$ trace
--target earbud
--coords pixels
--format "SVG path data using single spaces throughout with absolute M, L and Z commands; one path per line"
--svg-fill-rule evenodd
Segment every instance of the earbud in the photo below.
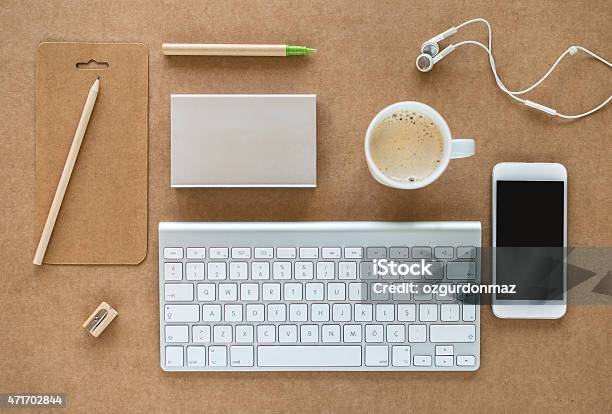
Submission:
M 489 63 L 498 87 L 511 98 L 529 107 L 546 113 L 552 116 L 557 116 L 566 119 L 578 119 L 589 115 L 605 107 L 608 103 L 612 102 L 612 95 L 597 106 L 586 112 L 576 115 L 566 115 L 558 112 L 554 109 L 532 101 L 518 97 L 533 90 L 539 85 L 548 77 L 563 58 L 567 55 L 574 55 L 580 51 L 585 53 L 605 64 L 608 68 L 612 68 L 612 64 L 600 56 L 581 46 L 576 45 L 569 48 L 560 56 L 542 78 L 526 89 L 518 91 L 511 91 L 505 86 L 498 76 L 495 61 L 492 52 L 492 31 L 489 22 L 481 18 L 476 18 L 465 22 L 455 27 L 453 27 L 433 37 L 425 42 L 421 46 L 421 53 L 416 59 L 416 66 L 419 71 L 423 72 L 427 72 L 431 70 L 433 66 L 453 51 L 457 47 L 465 45 L 475 45 L 485 50 L 489 58 Z M 486 25 L 488 33 L 488 46 L 476 41 L 468 40 L 462 41 L 455 44 L 451 44 L 440 52 L 438 43 L 456 33 L 460 29 L 477 21 Z
M 441 52 L 439 54 L 439 45 L 437 43 L 449 37 L 457 32 L 457 27 L 453 27 L 433 37 L 425 42 L 421 46 L 421 54 L 417 57 L 416 62 L 417 69 L 422 72 L 427 72 L 431 70 L 435 64 L 453 50 L 454 50 L 454 46 L 449 50 L 450 46 L 446 48 Z
M 416 62 L 416 66 L 419 71 L 423 72 L 427 72 L 431 70 L 435 64 L 441 60 L 455 49 L 455 46 L 451 44 L 439 53 L 434 54 L 433 56 L 428 53 L 424 51 L 417 57 Z

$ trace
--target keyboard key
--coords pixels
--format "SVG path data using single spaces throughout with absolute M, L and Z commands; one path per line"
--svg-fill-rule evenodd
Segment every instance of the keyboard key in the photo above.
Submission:
M 236 248 L 232 248 L 231 251 L 231 255 L 232 259 L 250 259 L 251 257 L 251 249 L 247 247 L 242 248 L 238 247 Z
M 262 299 L 265 301 L 281 301 L 281 285 L 278 283 L 264 283 L 262 286 Z
M 278 338 L 279 342 L 284 343 L 296 343 L 298 339 L 297 336 L 297 325 L 279 325 L 278 330 Z
M 351 305 L 347 303 L 341 304 L 337 303 L 332 305 L 332 317 L 333 321 L 340 322 L 347 322 L 351 321 Z
M 277 258 L 282 259 L 295 259 L 296 257 L 296 248 L 292 247 L 281 247 L 276 249 L 277 257 Z
M 414 265 L 416 269 L 420 270 L 414 274 L 411 272 L 403 275 L 404 280 L 405 279 L 412 280 L 419 280 L 423 278 L 423 274 L 422 276 L 420 271 L 421 267 L 421 261 L 409 261 L 404 263 L 408 265 L 411 269 Z
M 187 365 L 190 366 L 202 367 L 205 366 L 205 359 L 206 351 L 204 346 L 188 346 L 187 349 Z
M 408 334 L 409 339 L 409 342 L 416 342 L 421 343 L 426 341 L 426 337 L 427 327 L 426 325 L 409 325 L 408 329 L 409 335 Z
M 164 263 L 164 277 L 166 281 L 171 281 L 182 280 L 182 263 Z
M 416 246 L 412 248 L 412 258 L 417 259 L 428 259 L 432 257 L 431 247 L 425 246 Z
M 362 343 L 362 325 L 357 325 L 347 324 L 342 328 L 344 329 L 343 338 L 344 342 L 351 343 Z
M 427 355 L 415 355 L 414 358 L 414 366 L 420 366 L 424 367 L 431 366 L 432 364 L 432 360 L 431 356 Z
M 439 246 L 434 248 L 434 254 L 435 258 L 442 259 L 453 259 L 454 257 L 454 248 L 450 246 Z
M 365 346 L 365 353 L 366 354 L 365 361 L 365 366 L 389 366 L 388 347 L 386 346 Z
M 339 247 L 331 248 L 325 248 L 325 247 L 320 250 L 322 250 L 321 255 L 323 259 L 339 259 L 341 256 L 341 250 Z
M 246 304 L 246 321 L 251 322 L 260 322 L 264 321 L 265 317 L 264 312 L 264 304 Z
M 186 266 L 186 280 L 203 280 L 205 275 L 205 268 L 204 263 L 195 263 L 186 263 L 185 268 Z
M 270 304 L 267 306 L 268 316 L 267 320 L 271 322 L 286 322 L 286 304 Z
M 327 343 L 336 343 L 340 342 L 340 325 L 323 325 L 321 329 L 322 333 L 322 342 Z
M 206 322 L 217 322 L 221 321 L 221 305 L 214 304 L 212 305 L 202 305 L 202 320 Z
M 314 346 L 259 346 L 257 350 L 258 352 L 258 365 L 262 367 L 356 367 L 361 366 L 361 346 L 327 346 L 318 345 Z
M 346 298 L 346 285 L 343 283 L 327 283 L 327 301 L 344 301 Z
M 389 250 L 389 255 L 390 259 L 405 259 L 409 258 L 409 248 L 407 247 L 390 247 Z
M 291 301 L 298 301 L 303 300 L 303 293 L 302 289 L 303 285 L 300 283 L 284 283 L 284 300 Z
M 248 277 L 248 264 L 245 262 L 231 262 L 229 268 L 229 278 L 232 280 L 246 280 Z M 253 279 L 256 279 L 256 275 L 252 272 Z
M 198 305 L 165 305 L 164 309 L 165 321 L 168 322 L 178 323 L 185 322 L 199 322 L 199 309 Z
M 207 270 L 208 280 L 225 280 L 227 276 L 227 268 L 225 262 L 209 262 L 207 265 Z
M 384 338 L 384 329 L 383 325 L 365 325 L 365 341 L 368 342 L 378 343 L 383 342 Z
M 230 365 L 240 367 L 252 367 L 254 364 L 254 351 L 253 346 L 230 346 Z
M 419 304 L 419 320 L 422 322 L 430 322 L 437 321 L 438 317 L 437 312 L 437 304 Z
M 235 338 L 236 342 L 241 343 L 250 343 L 254 342 L 254 329 L 252 325 L 236 325 L 235 330 Z
M 442 356 L 436 355 L 435 360 L 435 364 L 436 366 L 445 367 L 452 367 L 453 365 L 453 356 Z
M 257 341 L 260 343 L 272 343 L 276 341 L 275 329 L 276 329 L 274 325 L 258 325 L 257 328 Z
M 470 303 L 466 301 L 464 301 L 462 306 L 463 314 L 463 320 L 466 321 L 475 321 L 476 317 L 476 307 L 475 303 Z
M 394 343 L 401 343 L 405 342 L 405 325 L 387 325 L 387 342 Z
M 243 301 L 255 301 L 259 300 L 259 285 L 255 283 L 241 283 L 240 286 L 240 299 Z
M 194 325 L 192 328 L 192 341 L 196 343 L 206 343 L 211 341 L 211 327 L 206 325 L 202 326 Z
M 363 251 L 361 247 L 348 247 L 344 248 L 344 258 L 347 259 L 361 259 L 363 256 Z
M 167 346 L 165 349 L 165 360 L 166 366 L 171 366 L 178 367 L 183 366 L 184 361 L 183 360 L 183 347 L 179 346 Z
M 476 276 L 476 263 L 472 261 L 467 262 L 447 262 L 447 278 L 451 280 L 474 280 Z
M 324 298 L 324 283 L 306 283 L 306 300 L 313 301 L 319 300 L 321 302 Z
M 392 346 L 392 366 L 404 367 L 412 365 L 411 364 L 410 346 Z
M 448 290 L 445 292 L 440 291 L 436 292 L 435 297 L 436 301 L 450 301 L 454 300 L 455 295 Z M 446 285 L 441 284 L 438 286 L 442 287 L 445 286 L 450 289 L 450 285 Z
M 363 301 L 367 300 L 367 292 L 368 288 L 366 283 L 349 283 L 349 300 L 354 301 Z
M 317 262 L 316 269 L 316 278 L 323 280 L 331 280 L 335 278 L 334 270 L 335 270 L 334 262 Z
M 301 259 L 318 259 L 319 257 L 319 249 L 317 248 L 300 248 L 299 250 L 299 254 Z
M 416 301 L 428 301 L 432 300 L 432 293 L 430 292 L 426 292 L 428 293 L 423 292 L 421 288 L 419 288 L 417 292 L 413 294 L 413 299 Z
M 314 266 L 312 262 L 295 262 L 295 280 L 308 280 L 314 278 Z
M 475 342 L 475 325 L 430 325 L 430 341 L 437 343 L 450 343 L 457 342 L 461 343 L 468 342 Z
M 215 291 L 216 292 L 214 284 L 197 284 L 197 293 L 198 301 L 204 302 L 208 302 L 215 301 L 216 297 Z
M 272 248 L 255 248 L 254 251 L 254 258 L 257 259 L 273 259 L 273 253 L 274 249 Z
M 164 294 L 165 300 L 169 302 L 180 301 L 193 301 L 193 284 L 164 284 Z
M 398 320 L 403 322 L 408 321 L 416 321 L 416 304 L 398 304 L 397 307 L 398 316 Z
M 183 259 L 183 249 L 181 248 L 174 248 L 170 247 L 172 248 L 164 248 L 164 252 L 163 255 L 164 259 L 173 260 L 178 260 Z
M 227 322 L 242 322 L 243 318 L 243 308 L 241 304 L 225 304 L 223 312 L 224 320 Z
M 462 259 L 474 259 L 478 256 L 477 255 L 476 247 L 470 246 L 459 246 L 461 247 L 457 247 L 457 258 Z
M 438 345 L 435 347 L 435 351 L 436 355 L 452 356 L 454 353 L 454 347 L 451 345 Z
M 370 290 L 369 295 L 371 300 L 374 301 L 388 301 L 390 297 L 389 291 L 387 290 L 380 290 L 376 289 L 374 285 L 370 283 L 369 288 Z
M 293 322 L 302 322 L 307 321 L 308 317 L 308 310 L 306 304 L 289 304 L 289 320 Z
M 369 262 L 360 262 L 360 267 L 359 278 L 363 280 L 373 280 L 378 278 L 378 276 L 374 274 L 373 269 L 373 264 L 370 260 Z
M 344 280 L 357 279 L 357 262 L 340 262 L 338 269 L 338 278 Z
M 209 251 L 210 259 L 227 259 L 229 256 L 229 249 L 227 248 L 210 248 Z
M 267 262 L 251 262 L 251 276 L 253 280 L 265 280 L 270 279 L 270 264 Z
M 315 343 L 319 341 L 318 325 L 301 325 L 300 330 L 300 341 L 303 343 Z
M 394 319 L 394 305 L 392 304 L 377 304 L 376 307 L 376 320 L 379 321 L 393 321 Z
M 354 317 L 355 321 L 360 322 L 371 322 L 373 319 L 373 304 L 354 304 Z
M 165 328 L 165 341 L 171 343 L 176 343 L 187 342 L 189 341 L 189 337 L 188 333 L 189 327 L 186 325 L 175 326 L 171 325 L 167 325 Z
M 237 284 L 232 284 L 222 283 L 218 285 L 218 301 L 237 301 Z
M 313 322 L 328 322 L 330 318 L 330 308 L 329 304 L 325 303 L 320 303 L 316 304 L 311 304 L 311 318 Z
M 444 263 L 439 261 L 429 261 L 425 262 L 426 265 L 430 265 L 428 269 L 431 274 L 425 274 L 425 279 L 432 280 L 442 280 L 444 277 Z
M 213 341 L 217 343 L 232 343 L 232 327 L 229 325 L 217 325 L 213 327 Z
M 440 317 L 441 321 L 448 322 L 455 322 L 459 320 L 459 304 L 440 304 Z
M 224 346 L 209 346 L 208 349 L 209 349 L 208 358 L 209 362 L 209 366 L 214 367 L 219 367 L 227 365 L 227 348 Z
M 475 356 L 471 355 L 458 355 L 457 358 L 457 366 L 475 366 Z
M 366 257 L 369 259 L 378 259 L 385 258 L 386 256 L 386 248 L 384 247 L 368 247 L 366 250 Z
M 206 257 L 206 249 L 203 247 L 195 247 L 193 248 L 187 248 L 187 259 L 197 260 L 200 259 L 205 259 Z
M 273 279 L 280 280 L 286 280 L 291 279 L 292 275 L 291 271 L 292 267 L 291 262 L 273 262 Z

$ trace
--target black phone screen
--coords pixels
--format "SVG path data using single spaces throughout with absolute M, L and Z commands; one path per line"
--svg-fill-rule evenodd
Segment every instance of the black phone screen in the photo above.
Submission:
M 507 284 L 516 284 L 516 294 L 497 294 L 497 299 L 506 300 L 563 300 L 564 238 L 565 211 L 564 206 L 564 181 L 497 181 L 496 198 L 496 280 L 498 285 Z

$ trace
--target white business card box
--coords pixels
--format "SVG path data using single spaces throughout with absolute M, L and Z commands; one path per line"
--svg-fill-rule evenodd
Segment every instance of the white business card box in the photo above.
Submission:
M 199 94 L 172 94 L 171 99 L 171 187 L 316 187 L 316 95 L 221 95 Z

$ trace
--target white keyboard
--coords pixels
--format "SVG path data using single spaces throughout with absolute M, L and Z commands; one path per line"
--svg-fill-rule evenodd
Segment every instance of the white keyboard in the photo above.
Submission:
M 470 371 L 478 369 L 480 362 L 480 317 L 478 297 L 419 293 L 379 293 L 372 287 L 375 282 L 394 283 L 402 282 L 452 284 L 465 279 L 478 284 L 480 277 L 481 226 L 479 222 L 357 222 L 233 223 L 161 222 L 159 226 L 160 352 L 161 368 L 166 371 Z M 372 275 L 373 260 L 379 257 L 403 263 L 433 263 L 431 276 L 401 276 L 397 278 Z

